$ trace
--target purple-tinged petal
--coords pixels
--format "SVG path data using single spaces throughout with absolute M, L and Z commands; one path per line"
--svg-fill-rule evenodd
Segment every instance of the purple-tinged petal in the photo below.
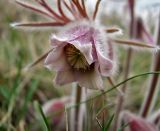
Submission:
M 114 53 L 112 43 L 109 39 L 107 42 L 108 42 L 108 56 L 110 60 L 114 60 Z
M 70 103 L 72 100 L 72 98 L 70 97 L 64 96 L 66 97 L 59 98 L 55 98 L 51 100 L 45 102 L 43 106 L 42 107 L 44 113 L 47 118 L 50 118 L 51 122 L 52 123 L 48 123 L 52 125 L 50 126 L 53 126 L 55 130 L 61 130 L 59 129 L 64 130 L 65 128 L 65 115 L 64 113 L 65 105 Z
M 97 51 L 98 58 L 100 69 L 101 75 L 103 76 L 107 76 L 111 75 L 111 74 L 113 71 L 113 62 L 109 59 L 105 57 L 98 52 Z
M 75 79 L 74 74 L 72 70 L 67 70 L 65 71 L 58 71 L 54 81 L 55 81 L 56 84 L 62 85 L 70 83 L 75 81 Z
M 51 39 L 50 37 L 51 41 L 51 46 L 54 47 L 61 47 L 59 46 L 64 47 L 67 43 L 68 39 L 67 38 L 63 36 L 64 37 L 59 37 L 56 35 L 52 34 Z
M 107 52 L 105 50 L 103 45 L 99 43 L 99 44 L 94 45 L 96 46 L 96 50 L 99 64 L 100 68 L 101 75 L 105 76 L 109 76 L 113 68 L 113 63 L 110 59 L 106 57 Z
M 135 115 L 129 112 L 123 112 L 123 116 L 122 116 L 124 121 L 125 121 L 126 124 L 129 123 L 129 127 L 130 131 L 158 131 L 158 130 L 155 125 L 142 118 Z
M 67 29 L 66 27 L 66 30 L 60 33 L 59 36 L 60 37 L 65 37 L 69 40 L 67 41 L 70 42 L 75 40 L 82 42 L 86 41 L 85 42 L 85 43 L 89 43 L 90 41 L 91 34 L 90 30 L 92 30 L 89 28 L 92 28 L 86 25 L 77 26 L 73 27 L 73 25 L 69 25 Z M 81 40 L 83 40 L 83 41 L 79 41 Z
M 50 69 L 52 69 L 56 71 L 63 71 L 71 68 L 69 64 L 67 62 L 65 54 L 63 51 L 63 48 L 59 47 L 55 48 L 52 52 L 49 53 L 45 61 L 46 68 L 47 67 Z
M 84 87 L 90 89 L 97 89 L 102 90 L 103 88 L 103 82 L 101 77 L 99 73 L 94 69 L 93 70 L 84 72 L 82 71 L 76 71 L 75 73 L 75 77 L 78 83 L 81 87 Z

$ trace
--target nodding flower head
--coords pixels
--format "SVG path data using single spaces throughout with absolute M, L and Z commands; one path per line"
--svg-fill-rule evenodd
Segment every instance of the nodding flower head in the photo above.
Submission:
M 96 28 L 90 24 L 86 22 L 80 22 L 82 23 L 77 23 L 74 25 L 70 26 L 55 36 L 56 35 L 52 35 L 51 40 L 51 45 L 53 49 L 48 55 L 45 61 L 46 66 L 51 69 L 56 71 L 57 73 L 55 80 L 56 84 L 66 84 L 72 82 L 78 82 L 79 85 L 83 87 L 94 89 L 102 89 L 103 87 L 101 76 L 109 76 L 111 75 L 113 71 L 115 66 L 114 67 L 113 57 L 109 54 L 113 54 L 112 49 L 109 50 L 109 45 L 107 41 L 106 37 L 103 36 L 104 32 L 101 30 Z
M 38 27 L 49 26 L 64 26 L 63 31 L 60 31 L 57 35 L 53 34 L 51 37 L 51 42 L 52 50 L 48 54 L 45 61 L 45 65 L 50 69 L 55 70 L 57 74 L 54 82 L 61 85 L 73 82 L 77 82 L 80 86 L 93 89 L 102 89 L 103 85 L 101 76 L 110 76 L 114 69 L 113 54 L 112 47 L 108 39 L 104 36 L 105 30 L 95 24 L 94 21 L 96 17 L 101 0 L 97 0 L 94 11 L 92 16 L 88 16 L 86 6 L 84 0 L 78 1 L 80 0 L 67 0 L 69 1 L 61 0 L 57 0 L 57 5 L 58 13 L 44 0 L 34 0 L 38 5 L 42 7 L 42 8 L 37 7 L 34 5 L 19 0 L 15 1 L 20 5 L 24 7 L 32 10 L 53 19 L 53 22 L 21 23 L 14 24 L 14 26 L 29 26 L 33 27 L 34 26 Z M 108 33 L 111 33 L 119 31 L 118 29 L 110 29 Z M 64 7 L 71 15 L 67 15 L 62 7 Z
M 45 0 L 34 0 L 36 5 L 31 4 L 20 0 L 15 1 L 20 5 L 31 10 L 47 17 L 52 20 L 49 22 L 42 22 L 20 23 L 11 24 L 14 26 L 20 26 L 43 27 L 47 26 L 54 27 L 60 26 L 62 30 L 57 32 L 59 33 L 51 35 L 51 43 L 52 49 L 47 53 L 46 53 L 36 61 L 29 67 L 31 67 L 36 64 L 42 59 L 46 58 L 45 64 L 48 68 L 53 70 L 57 72 L 55 80 L 56 83 L 61 85 L 73 82 L 77 82 L 80 86 L 92 89 L 103 89 L 103 84 L 101 76 L 105 76 L 107 77 L 111 75 L 115 69 L 115 62 L 112 44 L 118 43 L 128 45 L 148 48 L 153 49 L 157 48 L 153 45 L 147 45 L 142 43 L 125 40 L 116 40 L 110 37 L 114 35 L 108 35 L 116 33 L 121 31 L 116 28 L 111 28 L 105 29 L 95 21 L 101 0 L 97 0 L 93 13 L 90 17 L 88 14 L 85 2 L 85 0 L 57 0 L 57 10 L 55 11 L 51 4 Z

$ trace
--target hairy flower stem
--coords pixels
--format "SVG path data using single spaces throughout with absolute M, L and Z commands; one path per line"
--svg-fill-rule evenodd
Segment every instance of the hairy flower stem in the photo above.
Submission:
M 71 131 L 76 131 L 74 130 L 78 131 L 82 131 L 83 129 L 82 130 L 83 126 L 83 122 L 85 109 L 85 104 L 81 105 L 80 105 L 76 107 L 76 108 L 71 111 L 71 122 L 70 120 Z M 83 88 L 78 85 L 76 85 L 76 88 L 74 85 L 73 90 L 73 94 L 72 94 L 74 98 L 74 100 L 73 104 L 75 104 L 80 103 L 80 102 L 85 100 L 85 92 Z
M 118 97 L 117 108 L 116 106 L 115 120 L 113 130 L 116 131 L 117 131 L 117 129 L 119 122 L 118 124 L 119 119 L 119 116 L 122 109 L 123 109 L 124 99 L 125 96 L 124 96 L 126 92 L 127 84 L 128 83 L 124 83 L 124 84 L 121 91 L 122 91 L 123 95 L 119 94 Z M 128 76 L 130 69 L 131 65 L 132 53 L 132 49 L 128 49 L 127 55 L 127 59 L 125 65 L 126 66 L 125 69 L 124 79 L 127 79 L 128 77 Z
M 79 122 L 78 123 L 80 109 L 80 106 L 78 106 L 75 110 L 75 129 L 78 130 Z M 75 103 L 79 103 L 81 100 L 81 95 L 82 91 L 81 86 L 80 88 L 77 84 L 76 94 Z
M 115 119 L 113 127 L 113 131 L 117 131 L 117 129 L 119 125 L 119 121 L 120 113 L 123 108 L 124 102 L 125 92 L 126 94 L 127 83 L 125 83 L 122 88 L 122 91 L 123 95 L 118 95 L 117 101 L 118 100 L 115 113 Z M 130 11 L 130 19 L 131 17 L 129 28 L 130 26 L 129 30 L 130 28 L 130 38 L 133 38 L 134 36 L 134 28 L 135 24 L 134 13 L 134 5 L 135 3 L 134 2 L 136 1 L 132 0 L 128 0 L 128 3 Z M 127 79 L 128 78 L 131 66 L 131 63 L 133 51 L 130 47 L 127 52 L 127 57 L 125 65 L 125 68 L 124 79 Z
M 154 75 L 149 79 L 151 79 L 150 82 L 147 92 L 148 93 L 145 98 L 141 109 L 141 116 L 143 117 L 147 117 L 147 116 L 152 110 L 153 106 L 154 106 L 157 95 L 158 81 L 159 75 L 157 74 L 155 75 Z M 160 69 L 160 52 L 156 52 L 158 53 L 153 56 L 154 58 L 152 59 L 154 59 L 152 63 L 153 63 L 152 70 L 155 71 L 159 71 Z M 157 45 L 160 45 L 160 16 L 159 18 L 157 29 L 159 30 L 155 33 L 157 33 L 156 36 L 156 40 L 155 40 Z

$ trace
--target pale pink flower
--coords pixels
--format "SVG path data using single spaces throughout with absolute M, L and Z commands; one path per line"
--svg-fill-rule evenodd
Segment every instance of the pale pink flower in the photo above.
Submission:
M 157 127 L 152 123 L 148 121 L 144 118 L 142 118 L 133 114 L 129 112 L 123 112 L 122 115 L 122 120 L 126 123 L 124 124 L 128 124 L 127 128 L 125 129 L 129 128 L 129 131 L 158 131 Z
M 44 104 L 42 108 L 47 118 L 48 116 L 51 121 L 51 125 L 55 126 L 53 127 L 58 127 L 65 128 L 65 116 L 64 112 L 65 108 L 65 105 L 69 104 L 71 101 L 71 97 L 63 97 L 61 98 L 53 99 L 49 101 L 48 101 Z
M 103 32 L 99 29 L 97 29 L 93 26 L 88 24 L 90 23 L 81 22 L 81 24 L 74 25 L 73 27 L 68 28 L 64 31 L 55 36 L 56 35 L 52 35 L 51 40 L 51 45 L 53 49 L 53 51 L 49 53 L 45 61 L 46 66 L 51 69 L 55 70 L 57 73 L 55 80 L 55 84 L 56 83 L 61 85 L 73 82 L 78 82 L 78 84 L 82 87 L 84 87 L 92 89 L 103 89 L 103 84 L 101 76 L 109 76 L 112 74 L 114 66 L 114 62 L 113 61 L 109 55 L 108 45 L 107 41 L 103 36 Z
M 119 32 L 120 30 L 116 28 L 112 28 L 104 29 L 100 24 L 95 21 L 98 11 L 101 0 L 97 0 L 93 13 L 90 17 L 86 7 L 85 0 L 56 0 L 57 5 L 57 9 L 55 12 L 55 7 L 53 8 L 51 4 L 45 0 L 34 0 L 36 4 L 32 4 L 19 0 L 15 0 L 18 4 L 33 11 L 45 16 L 51 19 L 51 21 L 43 22 L 16 23 L 12 24 L 12 26 L 21 27 L 21 26 L 39 27 L 45 27 L 43 26 L 52 27 L 63 27 L 62 29 L 63 31 L 58 33 L 51 36 L 51 43 L 52 49 L 41 57 L 30 66 L 30 67 L 36 64 L 43 59 L 46 58 L 45 65 L 52 70 L 56 71 L 57 73 L 55 80 L 55 83 L 62 85 L 73 82 L 77 82 L 80 86 L 92 89 L 103 89 L 103 84 L 101 76 L 110 77 L 115 69 L 116 65 L 112 44 L 116 43 L 148 48 L 155 49 L 156 47 L 152 45 L 147 45 L 143 43 L 129 41 L 119 40 L 115 40 L 108 34 L 113 34 Z

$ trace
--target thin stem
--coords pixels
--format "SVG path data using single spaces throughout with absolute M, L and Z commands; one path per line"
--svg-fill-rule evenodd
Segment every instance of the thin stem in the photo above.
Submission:
M 76 130 L 77 131 L 82 131 L 83 126 L 83 122 L 84 116 L 85 105 L 80 105 L 76 107 L 74 107 L 76 108 L 70 111 L 72 111 L 71 114 L 71 119 L 70 123 L 71 129 L 69 130 L 74 131 Z M 79 103 L 83 100 L 85 100 L 85 98 L 84 93 L 85 93 L 83 89 L 78 85 L 77 84 L 75 88 L 75 86 L 72 88 L 74 88 L 73 90 L 74 104 L 78 104 Z
M 54 17 L 45 11 L 42 10 L 28 3 L 18 0 L 16 0 L 16 3 L 24 7 L 32 10 L 39 13 L 49 17 L 53 19 L 54 19 Z
M 77 13 L 72 2 L 71 1 L 70 5 L 67 4 L 65 0 L 62 1 L 64 5 L 73 16 L 76 20 L 77 19 L 80 17 L 76 15 L 80 15 L 78 14 Z
M 81 6 L 79 2 L 79 1 L 72 0 L 72 2 L 75 6 L 81 15 L 82 17 L 87 18 L 87 16 L 84 10 Z
M 115 118 L 114 126 L 113 127 L 113 131 L 116 131 L 119 125 L 119 119 L 120 113 L 123 108 L 124 104 L 124 99 L 127 87 L 127 83 L 125 83 L 124 85 L 123 83 L 122 91 L 124 95 L 118 95 L 118 101 L 116 109 Z M 129 12 L 130 10 L 130 18 L 131 18 L 129 26 L 130 28 L 129 27 L 130 31 L 130 38 L 133 38 L 134 36 L 134 29 L 135 25 L 134 14 L 134 2 L 136 1 L 132 0 L 128 0 L 129 10 L 130 8 Z M 127 79 L 129 75 L 130 67 L 131 69 L 132 54 L 133 52 L 131 48 L 129 48 L 127 52 L 127 59 L 125 64 L 125 68 L 124 79 Z
M 95 18 L 96 18 L 99 7 L 101 0 L 97 0 L 95 8 L 93 15 L 93 20 L 95 20 Z
M 154 45 L 149 43 L 147 44 L 146 44 L 143 42 L 136 41 L 130 40 L 126 40 L 116 39 L 112 39 L 112 41 L 113 41 L 117 44 L 122 44 L 123 45 L 124 44 L 125 45 L 138 47 L 149 48 L 156 48 L 158 47 Z
M 120 113 L 123 108 L 124 102 L 124 97 L 125 95 L 118 95 L 118 100 L 116 110 L 115 116 L 115 120 L 114 131 L 116 131 L 118 126 L 119 117 Z M 132 51 L 132 49 L 130 48 L 127 53 L 127 58 L 126 62 L 125 66 L 126 64 L 124 79 L 127 79 L 130 69 L 131 65 Z M 122 90 L 121 90 L 123 94 L 125 94 L 126 93 L 127 83 L 125 83 L 122 88 Z
M 68 111 L 65 105 L 65 119 L 66 127 L 66 131 L 69 131 L 68 120 Z
M 160 74 L 160 72 L 158 71 L 156 72 L 148 72 L 136 75 L 132 76 L 133 77 L 128 78 L 125 80 L 117 84 L 113 87 L 109 89 L 104 91 L 103 93 L 101 92 L 96 95 L 96 96 L 89 98 L 86 100 L 84 100 L 79 103 L 73 104 L 73 102 L 70 106 L 66 107 L 66 110 L 71 110 L 69 109 L 75 108 L 82 104 L 84 104 L 88 102 L 92 101 L 97 98 L 101 96 L 114 90 L 122 85 L 127 82 L 136 78 L 148 75 L 151 75 L 158 74 L 156 75 Z M 65 109 L 60 110 L 63 111 L 65 111 Z
M 144 73 L 136 75 L 126 79 L 113 87 L 109 89 L 104 91 L 104 93 L 100 93 L 95 96 L 84 101 L 81 101 L 81 102 L 74 105 L 72 105 L 69 107 L 67 108 L 69 109 L 74 108 L 80 105 L 81 104 L 83 104 L 93 100 L 103 95 L 104 94 L 108 93 L 114 90 L 125 83 L 136 78 L 147 75 L 152 74 L 152 75 L 155 74 L 160 74 L 160 72 L 146 72 L 148 73 Z
M 76 98 L 75 102 L 78 103 L 81 101 L 81 97 L 82 91 L 80 86 L 77 86 L 76 93 Z M 76 108 L 76 110 L 75 121 L 78 122 L 78 118 L 79 110 L 80 107 Z M 77 125 L 77 124 L 76 123 L 76 125 Z
M 14 23 L 10 25 L 13 27 L 47 27 L 60 26 L 64 26 L 65 24 L 66 23 L 58 22 L 32 22 L 28 23 Z
M 148 91 L 147 91 L 148 93 L 145 98 L 142 106 L 141 112 L 141 116 L 143 117 L 147 117 L 148 113 L 149 114 L 153 107 L 155 102 L 155 99 L 154 99 L 157 95 L 157 91 L 156 91 L 158 87 L 158 85 L 157 87 L 159 75 L 157 74 L 158 75 L 153 75 L 151 78 L 151 80 Z M 153 63 L 154 63 L 153 67 L 153 71 L 159 71 L 160 69 L 160 53 L 158 52 L 155 57 Z M 156 41 L 157 45 L 160 44 L 160 15 L 159 18 L 157 27 L 158 31 L 157 33 L 156 31 L 157 35 L 156 33 L 157 37 L 155 38 L 158 38 L 154 41 Z
M 62 9 L 61 2 L 61 0 L 57 0 L 57 3 L 58 9 L 63 18 L 67 21 L 70 22 L 70 20 L 65 14 Z
M 36 0 L 38 3 L 50 13 L 58 20 L 65 22 L 67 22 L 66 19 L 65 19 L 61 16 L 56 13 L 46 2 L 45 0 Z
M 27 70 L 33 67 L 39 63 L 47 57 L 47 55 L 54 49 L 50 49 L 50 50 L 43 54 L 36 60 L 24 69 L 28 69 Z

